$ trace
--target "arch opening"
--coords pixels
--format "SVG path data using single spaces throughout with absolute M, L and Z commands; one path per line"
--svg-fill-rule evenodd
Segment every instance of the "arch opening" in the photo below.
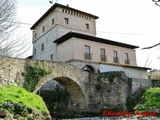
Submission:
M 85 96 L 80 86 L 73 80 L 69 78 L 65 77 L 56 77 L 58 78 L 54 78 L 54 80 L 50 80 L 39 89 L 37 93 L 38 94 L 42 97 L 48 108 L 51 114 L 51 117 L 56 117 L 60 118 L 66 117 L 64 118 L 68 117 L 68 118 L 76 116 L 75 115 L 75 114 L 83 112 L 86 106 L 86 101 Z
M 90 65 L 86 65 L 81 69 L 85 71 L 94 73 L 95 72 L 94 68 Z

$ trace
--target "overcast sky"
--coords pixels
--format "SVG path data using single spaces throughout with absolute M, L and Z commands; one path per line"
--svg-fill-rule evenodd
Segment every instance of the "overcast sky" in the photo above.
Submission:
M 160 7 L 155 4 L 154 0 L 57 0 L 53 0 L 54 4 L 56 2 L 64 5 L 68 5 L 73 8 L 99 16 L 99 18 L 96 22 L 97 28 L 97 37 L 99 37 L 116 41 L 122 42 L 139 46 L 140 48 L 136 50 L 137 56 L 137 64 L 140 66 L 144 66 L 147 59 L 148 59 L 147 66 L 153 68 L 160 69 L 160 60 L 157 59 L 158 54 L 160 57 L 160 47 L 157 47 L 150 50 L 141 50 L 141 48 L 149 46 L 153 45 L 160 42 Z M 35 24 L 34 23 L 53 5 L 49 4 L 49 0 L 18 0 L 18 16 L 17 20 L 23 23 Z M 27 25 L 21 24 L 21 31 L 29 36 L 30 36 L 30 42 L 32 38 L 31 35 L 32 31 L 30 29 L 31 25 Z M 32 54 L 31 49 L 27 55 Z M 160 4 L 160 1 L 155 3 Z

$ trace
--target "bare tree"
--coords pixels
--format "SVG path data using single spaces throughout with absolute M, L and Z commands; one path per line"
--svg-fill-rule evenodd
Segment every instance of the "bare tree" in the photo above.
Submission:
M 19 26 L 18 22 L 16 22 L 16 16 L 17 4 L 16 0 L 0 0 L 0 55 L 3 56 L 14 57 L 18 57 L 25 53 L 30 47 L 28 40 L 24 37 L 21 38 L 19 37 L 20 35 L 15 34 Z

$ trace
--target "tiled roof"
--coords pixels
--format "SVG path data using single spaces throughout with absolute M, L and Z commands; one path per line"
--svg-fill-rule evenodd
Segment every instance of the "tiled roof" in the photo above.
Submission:
M 71 32 L 68 33 L 54 41 L 54 43 L 60 44 L 68 40 L 73 37 L 78 38 L 85 40 L 89 40 L 90 41 L 102 43 L 106 44 L 113 45 L 121 47 L 128 48 L 132 49 L 139 48 L 139 46 L 132 45 L 123 43 L 110 40 L 97 37 L 87 35 L 79 33 Z

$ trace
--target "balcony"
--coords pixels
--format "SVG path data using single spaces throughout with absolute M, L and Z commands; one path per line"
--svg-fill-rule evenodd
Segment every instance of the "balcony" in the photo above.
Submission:
M 115 63 L 119 63 L 119 58 L 117 57 L 113 57 L 113 62 Z
M 84 59 L 88 60 L 92 60 L 91 59 L 92 54 L 90 53 L 86 53 L 85 51 L 84 55 Z
M 130 63 L 129 59 L 126 59 L 125 62 L 125 64 L 129 64 Z
M 107 61 L 107 57 L 105 55 L 101 55 L 101 57 L 100 55 L 101 61 Z

